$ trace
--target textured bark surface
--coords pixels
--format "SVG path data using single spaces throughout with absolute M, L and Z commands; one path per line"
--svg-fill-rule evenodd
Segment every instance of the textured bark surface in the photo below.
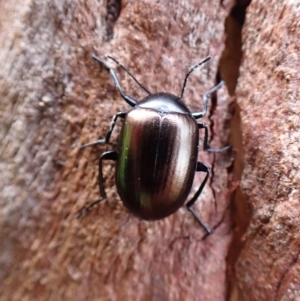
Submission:
M 225 300 L 227 294 L 226 271 L 226 259 L 232 231 L 229 206 L 231 188 L 227 169 L 232 163 L 229 154 L 213 155 L 200 152 L 199 159 L 212 167 L 212 176 L 195 208 L 202 219 L 214 229 L 214 233 L 203 241 L 204 232 L 192 216 L 183 208 L 169 218 L 155 222 L 140 221 L 125 210 L 114 188 L 114 163 L 103 164 L 108 198 L 83 218 L 76 220 L 75 215 L 83 206 L 97 199 L 99 195 L 97 184 L 97 161 L 102 151 L 114 149 L 118 130 L 114 133 L 112 144 L 79 151 L 79 145 L 105 136 L 112 116 L 119 111 L 126 111 L 130 108 L 121 98 L 112 83 L 108 73 L 91 60 L 91 54 L 96 53 L 100 58 L 110 53 L 129 68 L 133 74 L 153 92 L 166 91 L 179 95 L 185 74 L 190 66 L 209 54 L 214 58 L 191 76 L 184 99 L 193 111 L 202 107 L 202 94 L 216 83 L 219 57 L 223 49 L 224 20 L 229 11 L 220 7 L 219 1 L 124 1 L 120 3 L 113 1 L 32 1 L 0 1 L 0 50 L 1 165 L 0 198 L 1 202 L 0 237 L 0 300 L 203 300 Z M 230 100 L 224 87 L 213 99 L 206 121 L 210 128 L 211 146 L 217 148 L 229 143 L 225 121 L 229 118 L 227 106 Z M 117 67 L 123 90 L 139 100 L 145 96 L 135 83 Z M 193 192 L 203 179 L 203 175 L 196 175 Z
M 247 10 L 246 21 L 243 31 L 243 44 L 244 56 L 237 88 L 237 100 L 241 110 L 243 141 L 245 152 L 245 166 L 241 183 L 241 187 L 252 209 L 253 216 L 245 237 L 246 244 L 236 265 L 239 300 L 300 300 L 300 205 L 300 101 L 300 1 L 273 1 L 253 0 Z
M 239 300 L 239 293 L 237 285 L 237 281 L 235 268 L 236 262 L 246 242 L 244 234 L 249 224 L 250 217 L 250 213 L 246 199 L 240 188 L 240 183 L 244 166 L 244 151 L 242 143 L 242 136 L 241 125 L 240 108 L 237 102 L 233 101 L 230 106 L 230 110 L 232 111 L 230 144 L 234 153 L 234 164 L 232 167 L 232 176 L 233 180 L 231 185 L 232 195 L 231 199 L 232 209 L 232 219 L 234 226 L 233 238 L 227 256 L 227 268 L 228 290 L 229 291 L 228 298 L 231 301 L 235 301 Z M 235 92 L 239 75 L 239 71 L 243 55 L 242 48 L 242 30 L 245 19 L 247 7 L 251 0 L 237 0 L 233 7 L 229 1 L 223 1 L 224 5 L 231 7 L 230 11 L 225 22 L 225 48 L 222 54 L 220 62 L 220 72 L 221 76 L 225 81 L 229 92 L 235 101 Z

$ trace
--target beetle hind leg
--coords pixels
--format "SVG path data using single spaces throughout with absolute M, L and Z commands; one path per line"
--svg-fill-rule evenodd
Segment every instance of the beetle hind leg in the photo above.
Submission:
M 231 148 L 230 144 L 222 148 L 218 149 L 214 149 L 210 148 L 208 140 L 208 130 L 207 125 L 203 122 L 197 122 L 198 126 L 199 129 L 203 129 L 205 130 L 204 137 L 204 143 L 203 147 L 205 151 L 212 153 L 220 153 L 225 151 Z
M 107 151 L 102 154 L 100 159 L 99 162 L 99 168 L 98 181 L 100 193 L 101 198 L 88 205 L 82 209 L 77 213 L 76 217 L 79 218 L 84 215 L 103 200 L 106 199 L 106 195 L 104 187 L 103 179 L 102 162 L 104 160 L 111 160 L 116 161 L 117 159 L 117 152 L 115 151 Z
M 210 172 L 210 168 L 206 165 L 200 162 L 197 162 L 197 166 L 196 171 L 203 172 L 207 173 L 206 174 L 205 178 L 198 189 L 195 194 L 192 198 L 187 204 L 186 206 L 187 208 L 193 215 L 203 228 L 205 229 L 206 233 L 205 237 L 212 233 L 212 231 L 200 218 L 192 207 L 199 197 L 205 186 L 209 177 Z

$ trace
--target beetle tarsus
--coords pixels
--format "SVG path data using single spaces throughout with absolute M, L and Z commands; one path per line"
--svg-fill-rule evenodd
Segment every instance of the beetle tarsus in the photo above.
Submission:
M 193 215 L 200 224 L 204 229 L 206 232 L 206 236 L 205 234 L 204 238 L 211 234 L 212 232 L 212 231 L 200 218 L 196 213 L 192 207 L 188 207 L 188 209 Z
M 76 215 L 77 220 L 78 219 L 81 218 L 81 217 L 86 215 L 93 207 L 101 202 L 104 198 L 102 198 L 98 200 L 85 207 L 79 211 Z
M 80 147 L 79 149 L 81 150 L 88 147 L 94 146 L 99 144 L 103 144 L 106 143 L 106 139 L 104 138 L 105 139 L 101 139 L 94 141 L 90 142 L 81 146 Z
M 219 149 L 214 149 L 210 148 L 204 149 L 208 152 L 213 153 L 219 153 L 224 152 L 232 148 L 230 147 L 232 146 L 228 145 L 224 147 Z
M 208 141 L 208 130 L 207 125 L 203 122 L 197 122 L 198 126 L 199 129 L 203 129 L 205 130 L 204 137 L 204 144 L 203 142 L 204 147 L 203 147 L 205 151 L 212 153 L 220 153 L 225 151 L 231 148 L 231 146 L 229 145 L 219 149 L 214 149 L 210 148 Z

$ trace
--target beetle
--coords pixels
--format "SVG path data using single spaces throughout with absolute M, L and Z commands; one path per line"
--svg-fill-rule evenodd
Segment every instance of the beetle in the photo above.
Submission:
M 94 55 L 92 57 L 110 73 L 115 85 L 121 96 L 132 108 L 129 112 L 120 112 L 113 116 L 111 124 L 105 138 L 82 145 L 81 149 L 99 144 L 109 143 L 112 132 L 118 119 L 124 120 L 119 137 L 116 150 L 107 151 L 102 154 L 99 161 L 99 186 L 101 198 L 89 205 L 79 212 L 79 217 L 107 197 L 106 196 L 103 182 L 102 161 L 107 160 L 116 161 L 116 184 L 118 193 L 125 207 L 135 215 L 142 219 L 149 220 L 155 220 L 164 218 L 176 212 L 185 202 L 191 190 L 195 172 L 205 172 L 206 176 L 195 194 L 185 205 L 208 234 L 213 231 L 203 222 L 191 206 L 196 202 L 208 180 L 211 169 L 204 163 L 198 162 L 199 134 L 199 129 L 204 129 L 204 149 L 209 152 L 217 153 L 227 150 L 229 146 L 218 149 L 211 149 L 208 140 L 208 128 L 204 122 L 197 122 L 197 119 L 204 117 L 207 112 L 209 97 L 223 85 L 222 81 L 203 95 L 204 110 L 191 112 L 182 100 L 188 78 L 194 70 L 209 60 L 210 56 L 204 59 L 190 69 L 185 78 L 180 96 L 176 96 L 169 93 L 157 93 L 153 94 L 147 89 L 121 64 L 111 56 L 107 56 L 129 74 L 132 78 L 148 95 L 140 102 L 125 94 L 122 89 L 115 71 L 103 60 Z

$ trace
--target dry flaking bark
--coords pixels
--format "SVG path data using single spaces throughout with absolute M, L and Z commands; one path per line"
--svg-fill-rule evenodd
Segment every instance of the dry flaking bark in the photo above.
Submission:
M 273 1 L 253 0 L 248 8 L 243 33 L 243 46 L 244 56 L 236 93 L 241 112 L 243 143 L 245 151 L 245 166 L 241 183 L 241 188 L 252 209 L 253 215 L 250 225 L 245 236 L 246 244 L 238 260 L 236 267 L 239 296 L 238 300 L 253 300 L 266 301 L 279 300 L 283 301 L 292 300 L 300 300 L 300 203 L 300 100 L 300 1 Z
M 218 60 L 223 47 L 224 20 L 228 11 L 220 7 L 219 1 L 144 1 L 35 1 L 13 1 L 0 3 L 1 49 L 0 94 L 1 116 L 1 171 L 0 300 L 186 300 L 226 300 L 226 256 L 231 237 L 229 201 L 231 188 L 227 188 L 229 178 L 227 169 L 231 164 L 229 154 L 213 155 L 200 152 L 200 159 L 212 167 L 212 176 L 196 207 L 203 220 L 214 228 L 214 234 L 202 241 L 204 233 L 195 220 L 184 208 L 167 219 L 155 222 L 140 221 L 127 212 L 117 196 L 114 184 L 114 163 L 104 163 L 105 184 L 108 198 L 83 218 L 77 220 L 74 215 L 86 204 L 97 199 L 99 195 L 97 184 L 97 161 L 101 153 L 114 147 L 117 135 L 113 135 L 113 144 L 79 151 L 80 145 L 106 135 L 112 115 L 129 109 L 114 87 L 108 73 L 91 60 L 92 52 L 101 57 L 110 54 L 116 57 L 152 91 L 168 91 L 179 95 L 185 74 L 190 66 L 209 54 L 214 58 L 191 77 L 184 99 L 193 111 L 202 107 L 201 95 L 216 83 Z M 223 88 L 212 101 L 213 105 L 205 121 L 211 126 L 211 146 L 217 148 L 227 144 L 228 133 L 222 128 L 228 117 L 227 106 L 230 99 Z M 139 99 L 145 96 L 129 77 L 116 67 L 125 92 Z M 193 192 L 202 180 L 203 175 L 196 175 Z

